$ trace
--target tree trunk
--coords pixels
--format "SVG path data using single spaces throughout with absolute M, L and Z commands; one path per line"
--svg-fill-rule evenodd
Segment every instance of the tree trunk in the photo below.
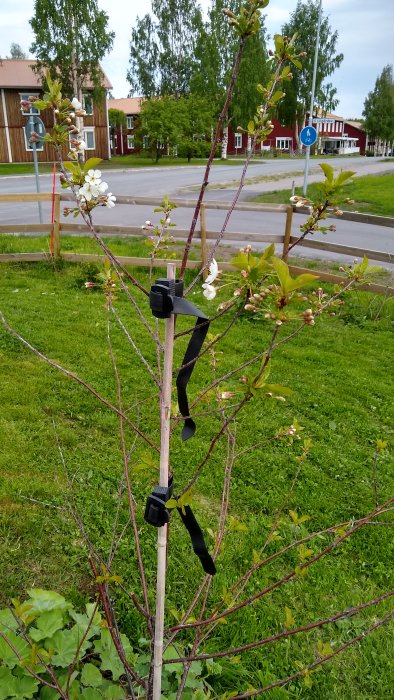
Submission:
M 252 146 L 252 140 L 250 135 L 248 133 L 247 142 L 247 155 L 250 155 Z
M 228 125 L 225 125 L 223 129 L 222 141 L 221 148 L 221 159 L 226 161 L 227 157 L 228 137 Z

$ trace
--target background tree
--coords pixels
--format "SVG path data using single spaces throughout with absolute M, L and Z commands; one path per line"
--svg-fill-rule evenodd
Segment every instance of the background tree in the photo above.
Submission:
M 115 136 L 119 128 L 122 140 L 122 131 L 126 126 L 127 122 L 126 118 L 126 114 L 122 111 L 111 107 L 108 111 L 108 115 L 110 131 L 112 151 L 113 154 L 116 154 L 116 147 Z
M 141 106 L 140 121 L 140 126 L 137 132 L 137 136 L 142 143 L 145 137 L 148 141 L 148 147 L 153 159 L 157 162 L 163 154 L 168 154 L 170 149 L 176 147 L 179 143 L 184 130 L 185 122 L 185 111 L 179 107 L 178 100 L 171 96 L 163 96 L 161 99 L 153 98 L 143 101 Z
M 297 33 L 295 45 L 301 51 L 305 51 L 306 55 L 302 62 L 302 67 L 293 69 L 294 79 L 285 87 L 286 99 L 278 109 L 279 118 L 289 125 L 296 127 L 296 135 L 298 148 L 300 149 L 299 133 L 305 124 L 306 116 L 310 106 L 310 102 L 316 37 L 316 30 L 318 22 L 319 0 L 298 0 L 296 8 L 290 17 L 289 22 L 282 27 L 282 34 L 292 36 Z M 336 89 L 331 85 L 324 86 L 325 79 L 333 73 L 340 65 L 343 59 L 343 54 L 337 53 L 338 32 L 332 30 L 328 18 L 322 14 L 316 80 L 315 100 L 317 106 L 327 112 L 335 109 L 337 101 L 335 97 Z
M 27 54 L 26 54 L 18 43 L 12 42 L 10 48 L 10 58 L 13 59 L 27 59 Z
M 190 91 L 190 82 L 195 66 L 195 51 L 197 38 L 202 29 L 202 19 L 201 10 L 194 0 L 152 0 L 152 12 L 141 19 L 137 16 L 136 25 L 132 30 L 130 49 L 130 67 L 127 73 L 127 79 L 131 87 L 130 94 L 137 94 L 149 97 L 156 95 L 171 95 L 178 96 L 186 94 Z
M 364 125 L 370 138 L 375 141 L 375 154 L 382 152 L 382 153 L 391 152 L 394 140 L 394 88 L 393 69 L 392 65 L 388 65 L 383 68 L 382 72 L 375 82 L 374 90 L 369 92 L 364 104 L 363 116 L 365 117 Z
M 210 135 L 215 122 L 214 113 L 209 99 L 203 96 L 195 95 L 191 94 L 177 100 L 177 109 L 181 111 L 183 115 L 182 122 L 182 131 L 178 144 L 178 155 L 187 158 L 189 163 L 193 157 L 208 157 L 210 150 Z
M 77 0 L 35 0 L 34 15 L 29 22 L 36 37 L 30 49 L 38 61 L 38 70 L 41 74 L 48 68 L 52 78 L 61 77 L 64 94 L 74 94 L 82 103 L 82 88 L 88 79 L 98 93 L 102 85 L 102 74 L 99 63 L 112 47 L 115 34 L 108 30 L 108 14 L 99 9 L 96 0 L 81 2 Z
M 222 107 L 226 86 L 230 80 L 235 50 L 236 38 L 223 13 L 225 7 L 236 13 L 240 3 L 236 0 L 231 0 L 227 3 L 222 0 L 212 0 L 208 21 L 198 37 L 196 49 L 197 66 L 192 78 L 191 86 L 192 91 L 208 96 L 214 106 L 216 115 L 220 113 Z M 259 96 L 256 90 L 257 83 L 265 83 L 268 76 L 266 45 L 266 33 L 263 17 L 259 31 L 250 38 L 245 47 L 241 62 L 238 76 L 235 84 L 234 97 L 223 132 L 222 149 L 222 158 L 226 158 L 227 150 L 228 127 L 231 121 L 235 128 L 239 125 L 245 126 L 254 113 L 259 101 Z

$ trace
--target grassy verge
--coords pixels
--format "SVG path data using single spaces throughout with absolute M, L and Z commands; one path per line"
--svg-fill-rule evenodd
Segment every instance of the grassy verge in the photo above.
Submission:
M 0 359 L 2 370 L 0 389 L 0 427 L 3 441 L 0 453 L 0 552 L 2 592 L 19 597 L 31 586 L 56 588 L 78 602 L 92 593 L 84 543 L 65 506 L 65 495 L 71 496 L 54 436 L 54 423 L 73 485 L 73 493 L 89 537 L 105 557 L 110 545 L 121 469 L 121 452 L 117 419 L 75 384 L 37 359 L 0 327 Z M 285 403 L 256 400 L 250 403 L 238 430 L 239 449 L 270 436 L 297 417 L 314 444 L 278 526 L 280 540 L 270 543 L 267 554 L 292 541 L 294 534 L 289 508 L 312 518 L 301 527 L 304 534 L 368 512 L 374 505 L 372 457 L 377 437 L 392 442 L 391 334 L 394 317 L 393 303 L 361 292 L 355 294 L 337 317 L 327 317 L 279 350 L 273 363 L 272 380 L 292 386 L 294 393 Z M 39 349 L 87 380 L 112 402 L 117 401 L 106 337 L 106 315 L 100 293 L 84 289 L 84 282 L 97 272 L 92 266 L 63 265 L 56 271 L 47 264 L 1 266 L 0 307 L 9 322 Z M 300 625 L 376 596 L 392 585 L 393 540 L 391 527 L 369 527 L 302 577 L 238 614 L 231 624 L 218 627 L 218 638 L 211 649 L 237 645 L 282 630 L 287 605 Z M 236 464 L 229 512 L 245 526 L 233 529 L 220 555 L 211 599 L 218 602 L 267 535 L 275 513 L 282 504 L 297 467 L 300 444 L 274 443 L 270 449 L 256 448 Z M 269 695 L 272 700 L 301 697 L 310 700 L 377 700 L 390 697 L 393 685 L 392 637 L 388 626 L 314 676 L 311 690 L 301 682 Z M 336 645 L 358 633 L 360 621 L 351 617 L 340 624 L 255 652 L 234 664 L 224 663 L 212 679 L 218 698 L 224 691 L 270 682 L 314 660 L 318 640 Z M 154 395 L 154 388 L 119 331 L 113 327 L 113 341 L 130 417 L 156 441 L 159 429 L 156 400 L 134 407 L 144 385 L 147 396 Z M 175 518 L 171 530 L 168 591 L 168 622 L 184 609 L 191 588 L 201 577 L 201 569 L 179 520 Z M 156 531 L 143 522 L 144 501 L 157 474 L 134 467 L 148 461 L 145 448 L 137 444 L 131 463 L 149 590 L 153 590 Z M 215 451 L 210 468 L 203 473 L 195 495 L 195 509 L 212 547 L 209 528 L 215 529 L 223 477 L 222 446 Z M 264 347 L 268 336 L 265 327 L 244 319 L 235 324 L 226 342 L 226 355 L 217 357 L 223 374 L 243 357 L 248 358 Z M 182 446 L 178 435 L 174 438 L 172 454 L 177 490 L 183 487 L 215 430 L 216 418 L 199 418 L 196 438 Z M 115 573 L 124 575 L 128 590 L 138 590 L 131 533 L 127 530 L 114 563 Z M 148 334 L 133 321 L 126 300 L 118 294 L 117 309 L 149 361 L 155 361 Z M 291 551 L 282 562 L 262 571 L 248 589 L 248 595 L 286 573 L 297 561 Z M 137 646 L 142 626 L 122 596 L 117 606 L 122 626 Z M 380 499 L 389 498 L 393 491 L 394 479 L 388 451 L 378 467 Z M 210 369 L 207 354 L 195 371 L 189 386 L 191 399 L 206 382 Z M 122 498 L 119 531 L 127 524 L 127 509 Z M 212 314 L 199 291 L 193 301 Z M 331 540 L 325 537 L 312 545 L 316 551 Z M 224 329 L 222 318 L 211 328 L 214 334 Z M 184 343 L 176 349 L 176 365 L 184 353 Z M 229 381 L 221 388 L 235 391 L 239 384 Z M 386 608 L 383 604 L 368 617 L 381 616 Z M 179 319 L 179 331 L 191 322 Z
M 383 216 L 394 217 L 394 202 L 393 198 L 394 184 L 394 174 L 378 175 L 364 176 L 355 178 L 344 186 L 342 200 L 347 199 L 354 200 L 354 204 L 345 203 L 343 208 L 349 211 L 358 211 L 362 213 L 370 213 Z M 288 203 L 291 195 L 291 190 L 277 190 L 265 193 L 249 199 L 252 201 L 263 203 Z M 313 200 L 320 195 L 319 185 L 315 183 L 311 183 L 308 187 L 308 196 Z M 295 189 L 295 194 L 302 195 L 302 188 L 300 187 Z

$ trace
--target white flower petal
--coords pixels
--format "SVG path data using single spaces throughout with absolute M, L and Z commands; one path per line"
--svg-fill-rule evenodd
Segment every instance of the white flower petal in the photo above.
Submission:
M 217 277 L 219 273 L 218 265 L 215 259 L 213 259 L 210 265 L 209 270 L 209 274 L 204 282 L 209 285 L 213 283 Z
M 201 286 L 203 286 L 203 294 L 208 300 L 212 300 L 216 295 L 216 289 L 213 285 L 206 283 L 205 283 Z

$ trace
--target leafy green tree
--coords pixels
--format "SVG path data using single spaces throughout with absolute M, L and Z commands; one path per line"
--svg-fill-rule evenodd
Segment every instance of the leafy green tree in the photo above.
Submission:
M 307 53 L 298 67 L 294 67 L 292 81 L 286 85 L 286 98 L 281 105 L 278 111 L 279 118 L 288 124 L 296 127 L 296 135 L 298 147 L 300 148 L 299 133 L 304 125 L 310 104 L 316 38 L 319 10 L 319 0 L 298 0 L 297 5 L 288 22 L 282 28 L 282 34 L 292 36 L 297 33 L 295 45 L 298 50 Z M 322 12 L 316 79 L 315 100 L 316 106 L 327 112 L 333 110 L 338 102 L 335 97 L 336 89 L 330 84 L 324 86 L 324 81 L 339 67 L 343 59 L 343 54 L 337 52 L 338 32 L 332 30 L 328 19 Z
M 116 152 L 115 143 L 115 136 L 118 129 L 120 128 L 122 133 L 122 129 L 126 127 L 127 123 L 126 114 L 122 111 L 111 107 L 108 111 L 108 116 L 110 131 L 113 154 Z
M 199 36 L 196 49 L 197 66 L 191 82 L 192 91 L 208 96 L 213 104 L 217 115 L 221 112 L 225 91 L 230 79 L 233 65 L 233 58 L 236 48 L 237 38 L 226 18 L 224 12 L 226 8 L 233 12 L 237 12 L 239 5 L 238 0 L 212 0 L 208 20 Z M 263 20 L 259 31 L 249 38 L 245 46 L 234 91 L 234 98 L 229 112 L 228 119 L 224 127 L 222 157 L 226 157 L 227 136 L 228 126 L 231 122 L 235 128 L 239 125 L 245 126 L 253 115 L 260 100 L 256 88 L 257 83 L 266 83 L 269 72 L 267 64 L 266 33 Z
M 203 157 L 209 155 L 210 145 L 210 134 L 215 122 L 214 115 L 210 101 L 206 97 L 192 94 L 177 100 L 177 107 L 182 113 L 182 131 L 178 145 L 178 154 L 187 158 L 189 163 L 193 157 Z
M 195 66 L 195 52 L 197 37 L 202 28 L 202 20 L 201 11 L 195 0 L 152 0 L 152 13 L 146 15 L 141 19 L 137 16 L 136 25 L 132 30 L 130 49 L 130 67 L 127 73 L 127 79 L 131 87 L 130 93 L 150 97 L 154 95 L 171 95 L 178 96 L 186 94 L 190 91 L 190 82 Z
M 183 133 L 185 117 L 184 110 L 179 109 L 178 100 L 171 96 L 163 96 L 161 99 L 153 97 L 142 102 L 140 117 L 140 126 L 137 132 L 139 140 L 148 144 L 147 147 L 150 152 L 153 159 L 157 162 L 163 154 L 169 153 L 170 149 L 174 149 L 179 143 Z
M 88 79 L 93 85 L 97 94 L 100 90 L 102 83 L 102 74 L 99 63 L 105 55 L 112 47 L 115 34 L 108 30 L 108 14 L 99 9 L 96 0 L 83 1 L 73 0 L 35 0 L 34 15 L 29 21 L 36 38 L 29 50 L 36 56 L 38 63 L 37 69 L 42 75 L 47 68 L 53 78 L 61 78 L 64 94 L 73 94 L 82 102 L 82 88 Z
M 369 92 L 365 100 L 364 105 L 363 116 L 365 117 L 364 126 L 370 138 L 375 141 L 375 152 L 385 152 L 391 150 L 394 139 L 394 88 L 393 69 L 392 65 L 386 65 L 383 69 L 381 75 L 376 79 L 374 90 Z
M 10 58 L 13 59 L 27 59 L 27 55 L 23 50 L 19 44 L 17 43 L 12 42 L 10 48 Z

